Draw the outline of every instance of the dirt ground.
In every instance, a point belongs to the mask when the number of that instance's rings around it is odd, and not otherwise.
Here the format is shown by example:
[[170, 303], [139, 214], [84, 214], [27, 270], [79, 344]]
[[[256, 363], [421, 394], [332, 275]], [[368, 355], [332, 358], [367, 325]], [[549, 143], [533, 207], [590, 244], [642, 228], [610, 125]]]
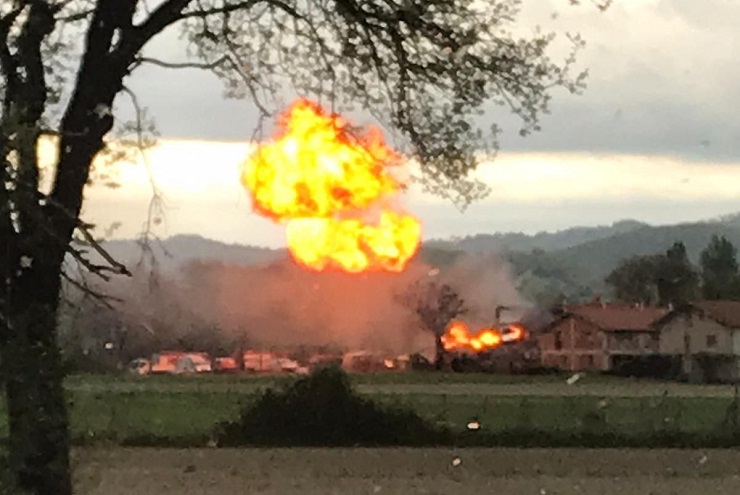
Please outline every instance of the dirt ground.
[[197, 449], [81, 449], [75, 452], [75, 473], [78, 493], [98, 495], [139, 494], [263, 494], [267, 495], [384, 494], [430, 494], [499, 493], [509, 495], [563, 495], [580, 494], [613, 495], [689, 495], [708, 493], [720, 495], [740, 493], [740, 451], [640, 450], [598, 450], [576, 449], [552, 450], [485, 449], [289, 449], [256, 450]]

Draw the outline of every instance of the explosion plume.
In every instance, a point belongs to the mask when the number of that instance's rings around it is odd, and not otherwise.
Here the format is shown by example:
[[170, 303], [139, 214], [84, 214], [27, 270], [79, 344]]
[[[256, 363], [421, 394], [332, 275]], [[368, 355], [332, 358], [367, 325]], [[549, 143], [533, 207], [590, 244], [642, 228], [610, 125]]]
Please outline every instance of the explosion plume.
[[318, 271], [333, 268], [352, 273], [371, 271], [402, 271], [418, 249], [421, 237], [421, 226], [417, 219], [392, 207], [391, 201], [403, 188], [403, 184], [390, 172], [401, 163], [400, 157], [385, 143], [379, 130], [373, 127], [363, 133], [355, 132], [341, 116], [326, 113], [316, 102], [300, 99], [278, 118], [279, 130], [274, 139], [260, 145], [248, 158], [242, 168], [241, 180], [251, 197], [255, 212], [286, 226], [287, 243], [293, 259], [304, 267]]

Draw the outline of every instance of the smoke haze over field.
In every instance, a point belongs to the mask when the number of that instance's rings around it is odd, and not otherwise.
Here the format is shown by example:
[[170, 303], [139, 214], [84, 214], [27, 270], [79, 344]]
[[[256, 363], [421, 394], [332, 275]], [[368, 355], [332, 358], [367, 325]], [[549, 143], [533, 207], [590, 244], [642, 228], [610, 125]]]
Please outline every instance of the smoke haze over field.
[[465, 259], [439, 273], [417, 259], [402, 273], [375, 272], [355, 275], [331, 271], [318, 273], [301, 268], [287, 258], [261, 265], [239, 265], [208, 261], [193, 261], [182, 266], [176, 275], [151, 277], [143, 271], [136, 273], [132, 279], [115, 281], [104, 290], [123, 299], [117, 319], [134, 331], [129, 338], [136, 341], [135, 334], [148, 341], [152, 352], [175, 346], [232, 352], [242, 342], [249, 348], [292, 348], [300, 346], [335, 346], [345, 350], [370, 350], [395, 354], [426, 351], [434, 347], [432, 335], [420, 327], [413, 312], [399, 300], [417, 280], [436, 280], [451, 285], [465, 300], [469, 310], [464, 319], [472, 325], [487, 326], [494, 322], [496, 305], [517, 305], [522, 303], [504, 263], [494, 256], [484, 255]]

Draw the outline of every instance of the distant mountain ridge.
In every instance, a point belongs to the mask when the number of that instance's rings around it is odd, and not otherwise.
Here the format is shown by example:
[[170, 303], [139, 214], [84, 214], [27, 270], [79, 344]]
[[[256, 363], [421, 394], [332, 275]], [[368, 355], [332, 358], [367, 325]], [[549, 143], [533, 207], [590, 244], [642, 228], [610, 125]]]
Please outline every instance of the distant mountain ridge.
[[[237, 244], [229, 244], [207, 238], [194, 234], [181, 234], [160, 241], [152, 240], [149, 245], [160, 266], [166, 270], [173, 270], [182, 264], [194, 260], [218, 261], [231, 264], [252, 264], [269, 262], [287, 255], [285, 250]], [[116, 260], [129, 266], [137, 263], [142, 258], [142, 248], [136, 240], [111, 240], [103, 244], [106, 249]]]
[[[691, 259], [697, 263], [701, 251], [715, 234], [725, 236], [734, 244], [740, 248], [740, 214], [698, 222], [654, 226], [634, 220], [623, 220], [610, 225], [591, 227], [575, 227], [556, 232], [542, 232], [532, 235], [521, 233], [480, 234], [456, 239], [434, 239], [424, 243], [420, 256], [426, 262], [437, 265], [449, 265], [460, 257], [495, 252], [510, 263], [512, 272], [524, 296], [536, 302], [553, 295], [581, 299], [605, 291], [604, 278], [624, 259], [632, 256], [664, 252], [676, 241], [683, 241]], [[268, 263], [287, 256], [286, 250], [225, 243], [204, 238], [198, 235], [177, 235], [151, 245], [162, 269], [173, 270], [191, 260], [206, 260], [238, 264]], [[106, 241], [105, 246], [115, 258], [129, 265], [137, 262], [141, 256], [141, 249], [135, 241], [127, 240]]]
[[445, 248], [453, 244], [458, 249], [472, 253], [489, 252], [493, 250], [502, 252], [511, 251], [528, 251], [538, 249], [547, 251], [570, 248], [581, 244], [606, 238], [611, 236], [634, 231], [643, 228], [650, 228], [649, 224], [633, 220], [622, 220], [607, 226], [583, 227], [574, 227], [554, 232], [541, 232], [531, 235], [513, 232], [489, 234], [478, 234], [454, 240], [444, 240], [434, 239], [427, 242], [427, 246], [438, 248]]

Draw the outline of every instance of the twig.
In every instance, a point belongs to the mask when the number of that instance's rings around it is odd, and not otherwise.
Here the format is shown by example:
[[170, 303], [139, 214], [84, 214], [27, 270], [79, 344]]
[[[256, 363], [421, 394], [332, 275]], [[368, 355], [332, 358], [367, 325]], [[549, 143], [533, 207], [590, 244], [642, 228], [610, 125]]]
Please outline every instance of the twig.
[[[208, 70], [213, 69], [226, 62], [230, 62], [229, 57], [225, 55], [212, 62], [201, 63], [195, 62], [169, 62], [150, 57], [138, 57], [134, 62], [135, 65], [139, 65], [147, 63], [170, 69], [201, 69]], [[130, 94], [130, 90], [126, 91]]]
[[149, 243], [149, 238], [153, 237], [158, 240], [157, 236], [152, 234], [152, 225], [156, 216], [164, 216], [162, 205], [162, 195], [155, 181], [151, 164], [145, 151], [145, 144], [143, 140], [143, 128], [142, 115], [143, 111], [136, 95], [130, 88], [123, 86], [123, 91], [128, 95], [135, 110], [136, 120], [137, 146], [148, 173], [149, 180], [152, 191], [152, 197], [150, 201], [147, 213], [147, 218], [145, 222], [138, 242], [142, 250], [142, 253], [138, 264], [141, 265], [144, 261], [147, 252], [154, 267], [157, 262]]
[[79, 220], [78, 221], [77, 229], [83, 236], [87, 244], [95, 250], [104, 260], [110, 264], [110, 270], [122, 275], [133, 276], [125, 265], [115, 260], [100, 244], [89, 231], [92, 226]]
[[[222, 6], [206, 9], [190, 11], [180, 14], [179, 19], [182, 19], [196, 17], [206, 17], [215, 14], [225, 14], [244, 9], [248, 9], [258, 4], [260, 0], [246, 0], [244, 1]], [[277, 3], [277, 0], [272, 0], [268, 3]]]
[[[92, 273], [106, 281], [110, 281], [110, 277], [103, 272], [107, 271], [119, 274], [114, 268], [108, 266], [95, 264], [83, 257], [82, 252], [69, 245], [66, 251], [70, 254], [91, 273]], [[128, 273], [127, 268], [126, 271]]]
[[62, 271], [62, 277], [86, 295], [91, 297], [110, 309], [116, 309], [111, 303], [111, 301], [118, 302], [124, 302], [123, 299], [98, 292], [92, 289], [84, 283], [80, 282], [69, 276], [66, 272]]
[[65, 16], [57, 17], [57, 21], [65, 23], [70, 23], [75, 22], [86, 19], [90, 15], [94, 12], [94, 9], [89, 9], [82, 11]]

